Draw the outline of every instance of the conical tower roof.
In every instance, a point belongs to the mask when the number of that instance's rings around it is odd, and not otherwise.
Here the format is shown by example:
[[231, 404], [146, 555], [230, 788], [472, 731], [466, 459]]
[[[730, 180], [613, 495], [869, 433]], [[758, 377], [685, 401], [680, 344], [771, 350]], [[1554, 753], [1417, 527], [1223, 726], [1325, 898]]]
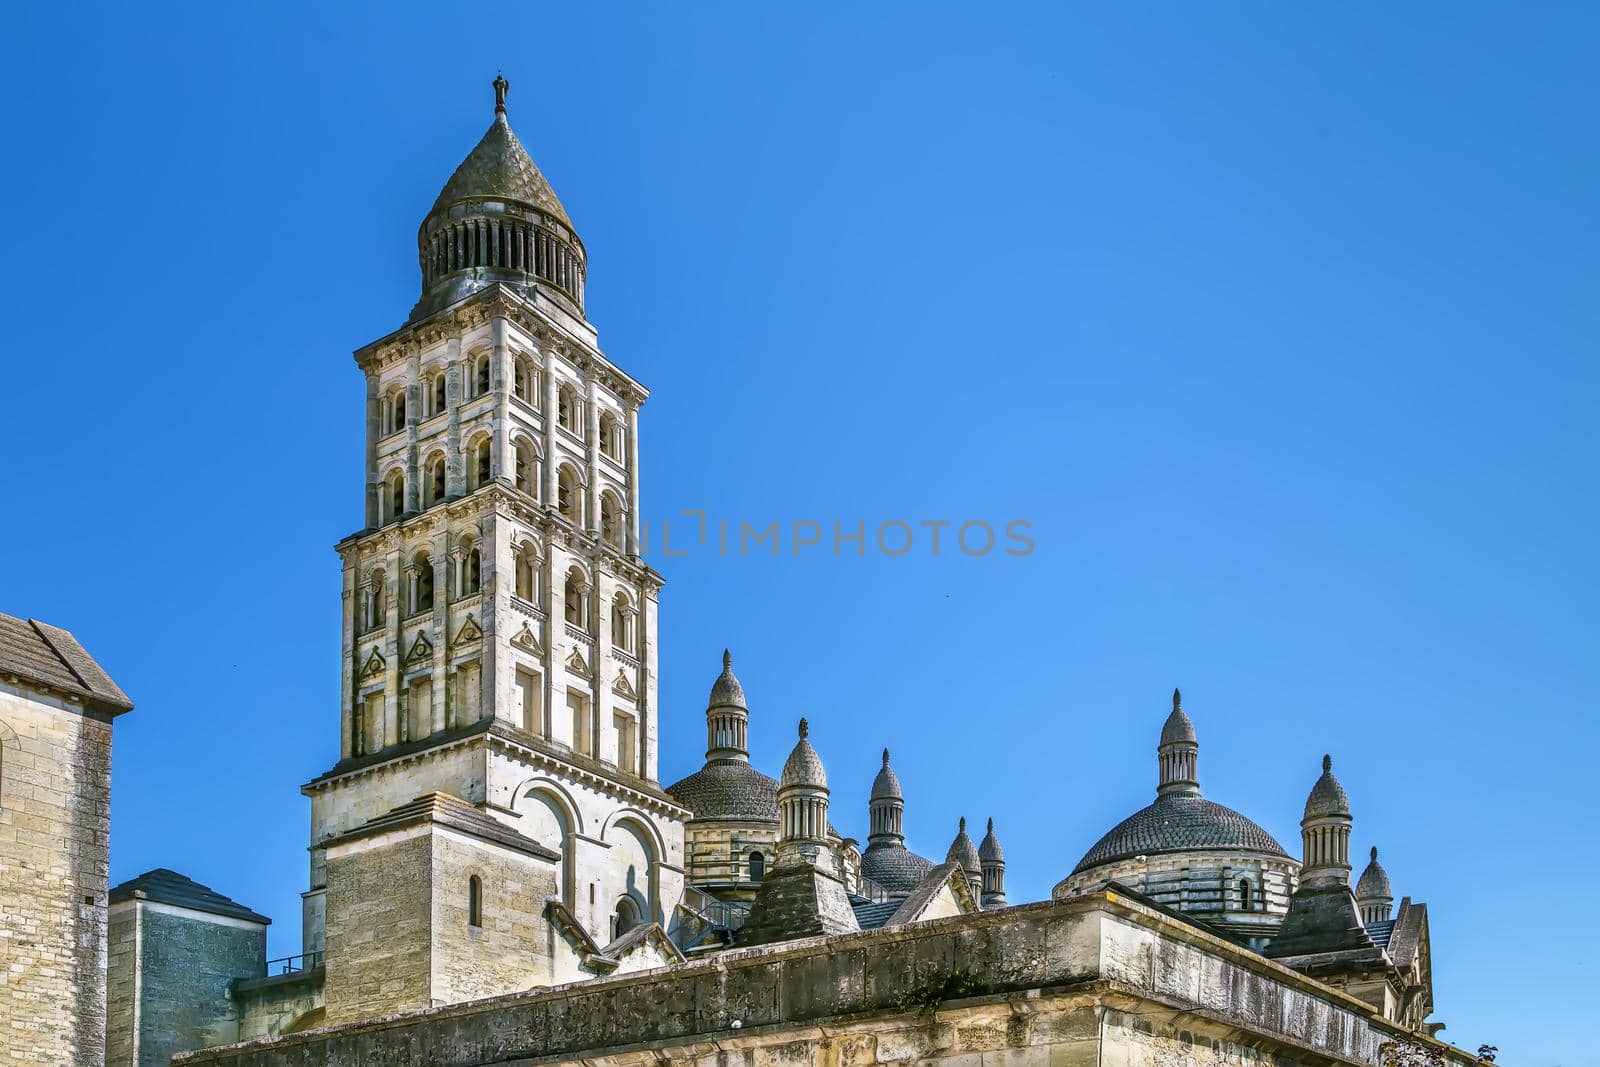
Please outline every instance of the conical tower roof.
[[961, 817], [959, 824], [959, 830], [947, 853], [946, 862], [954, 863], [966, 870], [977, 870], [981, 868], [981, 860], [976, 846], [967, 832], [965, 818]]
[[801, 718], [798, 727], [798, 741], [787, 760], [780, 777], [780, 787], [805, 786], [826, 788], [828, 783], [820, 757], [808, 739], [809, 729], [808, 720]]
[[990, 818], [987, 825], [987, 834], [979, 845], [978, 854], [983, 863], [1004, 863], [1004, 855], [1003, 850], [994, 832], [994, 820]]
[[1194, 724], [1181, 705], [1181, 691], [1175, 688], [1172, 695], [1172, 710], [1164, 725], [1160, 737], [1160, 744], [1165, 745], [1177, 743], [1197, 743], [1197, 736]]
[[1392, 899], [1392, 886], [1388, 875], [1378, 860], [1378, 850], [1374, 845], [1370, 853], [1370, 862], [1358, 880], [1355, 890], [1357, 900], [1374, 899]]
[[708, 701], [708, 708], [723, 706], [729, 706], [747, 709], [746, 699], [742, 685], [732, 669], [731, 651], [724, 649], [723, 656], [723, 670], [713, 684]]
[[1348, 797], [1343, 787], [1331, 772], [1331, 756], [1325, 755], [1323, 759], [1323, 770], [1308, 797], [1304, 811], [1304, 818], [1309, 819], [1324, 816], [1349, 816], [1351, 812]]
[[495, 82], [497, 104], [491, 126], [454, 172], [437, 197], [430, 214], [441, 212], [453, 203], [470, 199], [496, 199], [521, 201], [571, 227], [570, 219], [551, 186], [509, 125], [505, 105], [505, 90], [510, 86], [501, 76]]
[[903, 800], [904, 796], [897, 776], [891, 767], [889, 750], [885, 747], [882, 753], [882, 767], [872, 783], [869, 801], [889, 800]]

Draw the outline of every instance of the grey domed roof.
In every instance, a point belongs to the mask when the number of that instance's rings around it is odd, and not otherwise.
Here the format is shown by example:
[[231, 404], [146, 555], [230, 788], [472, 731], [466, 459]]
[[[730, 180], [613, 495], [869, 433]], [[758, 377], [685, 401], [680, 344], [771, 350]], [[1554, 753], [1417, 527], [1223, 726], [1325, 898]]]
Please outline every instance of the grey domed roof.
[[454, 172], [441, 191], [429, 214], [437, 213], [456, 201], [478, 198], [518, 201], [530, 205], [555, 218], [570, 228], [571, 222], [555, 193], [510, 127], [503, 107], [497, 107], [495, 118], [487, 132]]
[[994, 832], [993, 818], [989, 818], [987, 826], [987, 834], [979, 846], [978, 853], [980, 860], [985, 863], [997, 863], [1004, 862], [1004, 855], [1003, 850]]
[[870, 801], [887, 800], [903, 800], [904, 796], [896, 774], [891, 768], [889, 750], [885, 747], [882, 754], [882, 768], [875, 778], [870, 792]]
[[1156, 801], [1115, 826], [1088, 851], [1073, 870], [1074, 874], [1105, 864], [1142, 855], [1194, 851], [1247, 851], [1289, 859], [1282, 846], [1269, 834], [1255, 823], [1238, 812], [1194, 794], [1169, 793], [1158, 797]]
[[934, 867], [932, 862], [911, 852], [897, 841], [880, 841], [870, 843], [862, 858], [861, 874], [893, 894], [910, 893]]
[[966, 821], [963, 816], [960, 820], [958, 833], [947, 853], [946, 862], [956, 863], [965, 870], [978, 870], [981, 866], [981, 860], [976, 846], [966, 831]]
[[667, 792], [676, 800], [692, 811], [696, 819], [738, 818], [776, 821], [778, 817], [776, 795], [779, 782], [757, 770], [743, 759], [729, 759], [709, 760], [702, 769], [667, 787]]
[[1171, 713], [1166, 721], [1160, 736], [1160, 745], [1177, 743], [1197, 743], [1197, 735], [1193, 722], [1182, 708], [1180, 691], [1176, 688], [1173, 692], [1173, 707]]
[[1377, 847], [1372, 847], [1369, 864], [1360, 877], [1355, 888], [1355, 894], [1358, 899], [1383, 898], [1392, 898], [1393, 894], [1389, 877], [1379, 862]]
[[747, 708], [745, 695], [741, 684], [732, 671], [731, 653], [725, 648], [723, 655], [723, 670], [713, 684], [708, 701], [708, 708], [720, 706], [732, 706], [740, 708]]
[[1304, 817], [1308, 819], [1325, 816], [1349, 816], [1351, 812], [1348, 797], [1343, 787], [1331, 773], [1331, 757], [1326, 755], [1323, 758], [1323, 772], [1313, 787], [1308, 797], [1304, 811]]
[[791, 786], [809, 786], [826, 788], [827, 780], [821, 759], [808, 740], [809, 729], [807, 720], [803, 718], [799, 722], [799, 738], [785, 764], [779, 780], [780, 787]]

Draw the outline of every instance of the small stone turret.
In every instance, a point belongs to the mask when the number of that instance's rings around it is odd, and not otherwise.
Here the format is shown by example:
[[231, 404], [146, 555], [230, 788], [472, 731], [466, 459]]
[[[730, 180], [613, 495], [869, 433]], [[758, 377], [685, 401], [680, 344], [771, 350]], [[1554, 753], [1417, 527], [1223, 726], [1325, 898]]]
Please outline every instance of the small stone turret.
[[723, 657], [723, 670], [714, 683], [710, 694], [706, 713], [708, 737], [706, 759], [734, 759], [748, 762], [748, 710], [742, 685], [733, 672], [731, 653], [724, 648]]
[[1375, 845], [1370, 852], [1370, 862], [1358, 880], [1355, 891], [1356, 900], [1363, 922], [1367, 924], [1390, 920], [1392, 912], [1393, 895], [1390, 879], [1378, 859], [1378, 850]]
[[1004, 886], [1005, 859], [1003, 851], [994, 831], [994, 820], [990, 818], [987, 824], [987, 832], [978, 849], [982, 875], [981, 904], [985, 909], [1006, 907], [1007, 903]]
[[1347, 885], [1351, 869], [1349, 858], [1349, 841], [1352, 819], [1348, 797], [1331, 770], [1331, 756], [1324, 755], [1322, 772], [1307, 799], [1302, 821], [1303, 859], [1301, 885]]
[[799, 722], [797, 742], [783, 768], [778, 790], [779, 834], [775, 867], [766, 877], [753, 902], [748, 919], [737, 935], [739, 945], [754, 945], [806, 937], [856, 932], [860, 929], [845, 886], [834, 866], [832, 850], [827, 846], [829, 793], [823, 762], [809, 741], [809, 724], [803, 717]]
[[971, 887], [975, 894], [981, 891], [982, 882], [982, 863], [976, 846], [967, 832], [965, 817], [960, 817], [958, 832], [947, 853], [946, 862], [955, 864], [963, 870]]
[[1158, 748], [1159, 778], [1158, 795], [1177, 794], [1199, 795], [1199, 786], [1197, 772], [1198, 742], [1193, 722], [1182, 708], [1180, 691], [1175, 688], [1172, 695], [1172, 710], [1162, 730]]
[[[1349, 882], [1350, 868], [1348, 850], [1352, 819], [1348, 796], [1331, 771], [1331, 756], [1323, 756], [1322, 773], [1309, 794], [1301, 823], [1304, 854], [1299, 886], [1291, 898], [1289, 910], [1278, 933], [1269, 944], [1265, 954], [1273, 958], [1305, 957], [1305, 961], [1290, 964], [1309, 973], [1330, 974], [1368, 967], [1374, 957], [1381, 961], [1382, 955], [1366, 931]], [[1338, 955], [1337, 970], [1329, 970], [1331, 956]]]
[[889, 749], [885, 747], [882, 753], [882, 767], [872, 785], [869, 802], [870, 827], [869, 844], [880, 841], [904, 842], [903, 826], [904, 796], [898, 779], [891, 767]]

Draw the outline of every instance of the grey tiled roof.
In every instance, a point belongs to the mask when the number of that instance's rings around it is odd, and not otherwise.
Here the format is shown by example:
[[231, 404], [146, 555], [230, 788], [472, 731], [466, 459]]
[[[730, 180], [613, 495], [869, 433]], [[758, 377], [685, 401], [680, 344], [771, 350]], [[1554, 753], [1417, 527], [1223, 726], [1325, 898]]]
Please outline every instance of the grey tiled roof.
[[1392, 898], [1392, 888], [1390, 880], [1386, 872], [1379, 862], [1377, 847], [1372, 847], [1370, 855], [1370, 862], [1359, 878], [1355, 888], [1355, 893], [1358, 900], [1373, 898]]
[[880, 902], [854, 896], [850, 902], [857, 919], [858, 924], [862, 930], [871, 930], [881, 928], [898, 910], [903, 902], [903, 897]]
[[1387, 950], [1395, 925], [1394, 919], [1366, 924], [1365, 927], [1367, 934], [1378, 947]]
[[911, 852], [898, 842], [871, 842], [862, 856], [862, 874], [892, 894], [901, 896], [912, 891], [935, 866], [932, 862]]
[[9, 672], [37, 684], [78, 696], [113, 714], [128, 710], [133, 704], [70, 632], [33, 619], [25, 620], [0, 614], [0, 672]]
[[157, 868], [122, 883], [110, 890], [110, 903], [138, 899], [178, 906], [211, 914], [267, 924], [272, 920], [207, 887], [169, 869]]
[[456, 170], [441, 191], [430, 213], [439, 211], [455, 201], [479, 197], [513, 200], [532, 205], [570, 227], [571, 222], [553, 190], [510, 127], [504, 113], [497, 113], [489, 129]]
[[697, 819], [744, 818], [776, 821], [778, 817], [776, 797], [778, 782], [757, 770], [744, 760], [728, 758], [709, 761], [702, 769], [667, 787], [666, 792], [679, 803], [691, 810]]
[[1289, 858], [1282, 846], [1268, 833], [1248, 818], [1229, 808], [1192, 794], [1166, 794], [1117, 825], [1089, 850], [1074, 869], [1073, 874], [1108, 863], [1142, 855], [1188, 851], [1231, 850], [1261, 853], [1283, 858]]

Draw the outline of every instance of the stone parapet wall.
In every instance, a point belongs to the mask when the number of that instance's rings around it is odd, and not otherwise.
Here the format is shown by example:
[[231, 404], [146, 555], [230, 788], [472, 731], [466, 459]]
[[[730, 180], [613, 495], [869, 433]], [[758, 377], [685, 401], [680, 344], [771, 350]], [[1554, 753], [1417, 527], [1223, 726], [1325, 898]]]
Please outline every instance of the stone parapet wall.
[[[1375, 1065], [1393, 1031], [1364, 1004], [1194, 928], [1111, 894], [949, 918], [888, 931], [796, 942], [736, 952], [693, 964], [458, 1005], [179, 1057], [181, 1065], [353, 1067], [377, 1063], [431, 1064], [440, 1067], [512, 1063], [876, 1063], [909, 1060], [958, 1063], [998, 1062], [1100, 1065], [1168, 1062], [1179, 1049], [1194, 1063], [1252, 1063], [1275, 1055]], [[971, 977], [947, 991], [961, 999], [944, 999], [939, 990], [960, 970]], [[1450, 1049], [1452, 1062], [1470, 1064], [1471, 1058]]]

